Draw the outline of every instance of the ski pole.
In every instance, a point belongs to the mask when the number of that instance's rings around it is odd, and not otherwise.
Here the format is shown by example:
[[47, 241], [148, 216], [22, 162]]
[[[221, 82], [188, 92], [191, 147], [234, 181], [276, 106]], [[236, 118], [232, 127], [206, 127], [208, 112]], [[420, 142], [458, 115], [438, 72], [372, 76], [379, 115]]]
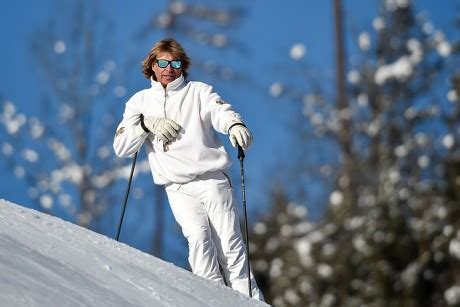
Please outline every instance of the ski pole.
[[138, 152], [136, 152], [133, 159], [130, 176], [128, 181], [128, 185], [126, 190], [122, 212], [120, 219], [116, 236], [116, 240], [119, 241], [119, 238], [123, 221], [129, 193], [133, 175], [137, 158]]
[[[134, 156], [131, 169], [130, 176], [128, 181], [128, 185], [126, 190], [123, 208], [118, 227], [116, 236], [116, 240], [119, 241], [119, 238], [123, 221], [126, 207], [129, 194], [134, 171], [137, 158], [138, 154], [138, 150]], [[140, 121], [143, 122], [144, 118], [143, 114], [140, 114]]]
[[244, 213], [244, 221], [245, 225], [244, 226], [245, 230], [246, 242], [247, 265], [248, 275], [248, 282], [249, 296], [252, 297], [251, 284], [251, 272], [250, 268], [249, 251], [249, 244], [248, 223], [247, 219], [246, 198], [245, 186], [244, 169], [243, 161], [245, 157], [245, 156], [244, 152], [241, 146], [239, 144], [237, 145], [238, 149], [238, 156], [237, 156], [240, 161], [241, 180], [242, 188], [242, 194]]

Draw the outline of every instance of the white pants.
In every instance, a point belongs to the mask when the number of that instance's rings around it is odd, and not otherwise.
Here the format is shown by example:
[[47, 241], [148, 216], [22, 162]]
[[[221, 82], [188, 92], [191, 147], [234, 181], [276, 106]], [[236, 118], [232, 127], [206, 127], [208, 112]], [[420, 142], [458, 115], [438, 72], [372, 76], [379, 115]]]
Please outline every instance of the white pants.
[[[187, 238], [189, 247], [189, 261], [193, 274], [225, 284], [242, 293], [248, 295], [248, 276], [246, 252], [244, 243], [235, 209], [235, 203], [233, 190], [225, 174], [221, 171], [204, 174], [185, 184], [178, 184], [174, 183], [166, 185], [166, 191], [172, 211], [176, 220], [181, 227], [183, 234]], [[259, 300], [264, 300], [262, 295], [251, 272], [251, 285], [252, 297]], [[219, 269], [219, 264], [222, 269], [223, 277]]]

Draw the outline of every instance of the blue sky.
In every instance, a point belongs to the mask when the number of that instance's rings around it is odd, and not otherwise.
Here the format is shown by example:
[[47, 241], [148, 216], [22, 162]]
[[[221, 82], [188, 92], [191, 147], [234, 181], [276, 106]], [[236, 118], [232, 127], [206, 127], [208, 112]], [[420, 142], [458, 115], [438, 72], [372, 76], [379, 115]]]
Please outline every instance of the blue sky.
[[[211, 79], [199, 78], [214, 85], [216, 90], [239, 111], [254, 134], [255, 140], [253, 147], [249, 150], [245, 161], [247, 181], [248, 205], [251, 213], [256, 202], [260, 203], [270, 183], [269, 177], [275, 177], [276, 165], [290, 159], [290, 154], [296, 150], [295, 140], [291, 137], [296, 111], [292, 101], [273, 98], [268, 93], [268, 88], [272, 82], [277, 81], [301, 85], [303, 80], [294, 71], [301, 64], [289, 58], [289, 50], [293, 44], [300, 43], [307, 47], [307, 55], [302, 64], [317, 72], [323, 83], [333, 85], [334, 68], [333, 23], [332, 1], [315, 1], [295, 0], [286, 2], [253, 0], [249, 1], [234, 1], [247, 8], [247, 14], [238, 27], [232, 31], [232, 37], [246, 47], [243, 54], [232, 51], [214, 51], [186, 42], [182, 42], [192, 59], [210, 57], [235, 70], [252, 80], [257, 86], [238, 86], [228, 82], [215, 82]], [[34, 114], [43, 86], [30, 53], [29, 41], [35, 30], [46, 21], [49, 15], [57, 12], [55, 4], [59, 2], [63, 6], [70, 2], [47, 0], [0, 1], [0, 40], [2, 44], [0, 51], [0, 98], [12, 100], [23, 113]], [[165, 7], [167, 1], [137, 0], [133, 1], [113, 0], [100, 0], [103, 14], [115, 22], [114, 37], [120, 58], [131, 56], [141, 61], [154, 41], [163, 37], [164, 33], [156, 32], [141, 42], [134, 42], [133, 37], [137, 30], [144, 25], [151, 16]], [[356, 47], [351, 43], [350, 29], [372, 32], [372, 20], [377, 14], [379, 0], [349, 0], [344, 2], [349, 49], [348, 53], [351, 57]], [[447, 36], [452, 35], [452, 20], [454, 11], [459, 9], [457, 0], [415, 0], [417, 11], [427, 10], [435, 26], [445, 30]], [[24, 191], [26, 187], [6, 172], [0, 165], [0, 197], [22, 204], [30, 203]], [[150, 85], [139, 72], [131, 81], [134, 86], [126, 96], [126, 100], [136, 91]], [[224, 7], [227, 1], [212, 1], [203, 2]], [[233, 172], [239, 172], [236, 157]], [[120, 119], [123, 105], [117, 105], [120, 111]], [[192, 68], [190, 79], [195, 79]]]
[[[222, 82], [215, 84], [209, 80], [226, 100], [230, 101], [243, 116], [255, 137], [254, 147], [248, 152], [246, 162], [248, 182], [252, 184], [254, 178], [263, 177], [265, 173], [279, 157], [288, 142], [288, 134], [284, 122], [289, 120], [290, 115], [282, 103], [270, 97], [265, 88], [276, 78], [290, 78], [275, 65], [291, 65], [288, 52], [292, 44], [299, 42], [306, 44], [312, 57], [318, 57], [328, 68], [333, 55], [331, 47], [318, 47], [330, 45], [331, 38], [330, 7], [324, 4], [314, 9], [308, 7], [301, 1], [293, 1], [288, 9], [280, 10], [277, 3], [255, 1], [248, 6], [247, 16], [232, 34], [237, 41], [246, 46], [247, 52], [243, 55], [230, 51], [211, 55], [223, 59], [224, 64], [255, 80], [260, 88], [240, 87]], [[13, 2], [1, 2], [0, 7], [3, 16], [0, 20], [0, 38], [3, 43], [1, 50], [0, 63], [2, 70], [0, 77], [0, 94], [3, 99], [9, 99], [16, 104], [21, 112], [33, 114], [44, 85], [41, 81], [30, 51], [30, 40], [35, 30], [45, 22], [49, 15], [56, 12], [55, 1], [47, 0], [38, 2], [29, 0], [20, 0]], [[133, 52], [129, 47], [133, 40], [133, 35], [151, 16], [165, 5], [166, 1], [138, 1], [130, 2], [118, 1], [101, 1], [104, 14], [115, 21], [114, 34], [121, 54]], [[3, 182], [1, 196], [10, 200], [29, 203], [23, 192], [23, 187], [5, 173], [0, 178]], [[142, 60], [153, 41], [164, 35], [158, 32], [142, 42], [146, 47], [135, 49], [134, 56]], [[137, 90], [150, 85], [139, 73], [137, 77]], [[193, 59], [200, 47], [187, 45], [184, 41], [184, 45]], [[263, 188], [254, 189], [254, 184], [247, 194], [264, 193]], [[293, 18], [294, 13], [302, 12], [306, 15]], [[317, 27], [320, 31], [305, 31]], [[222, 6], [222, 0], [216, 4]], [[133, 93], [127, 93], [127, 98]]]

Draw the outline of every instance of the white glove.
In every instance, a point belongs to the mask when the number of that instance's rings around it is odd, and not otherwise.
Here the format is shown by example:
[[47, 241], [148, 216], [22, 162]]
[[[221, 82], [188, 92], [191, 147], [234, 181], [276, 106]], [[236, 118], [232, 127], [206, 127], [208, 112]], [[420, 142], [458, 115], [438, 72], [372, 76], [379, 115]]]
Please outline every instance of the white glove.
[[144, 125], [148, 130], [159, 138], [165, 143], [170, 143], [174, 141], [177, 137], [178, 133], [181, 128], [179, 124], [172, 120], [167, 118], [145, 117], [143, 120]]
[[251, 145], [253, 140], [252, 136], [250, 132], [245, 126], [241, 124], [237, 124], [230, 128], [229, 135], [230, 140], [233, 147], [236, 147], [238, 143], [242, 148], [246, 150]]

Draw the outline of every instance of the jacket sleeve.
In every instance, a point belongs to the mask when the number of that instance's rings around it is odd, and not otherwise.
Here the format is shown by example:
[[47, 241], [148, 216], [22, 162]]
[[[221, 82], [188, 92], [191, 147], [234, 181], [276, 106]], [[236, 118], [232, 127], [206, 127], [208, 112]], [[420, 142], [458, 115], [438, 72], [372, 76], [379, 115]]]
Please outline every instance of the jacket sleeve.
[[113, 146], [116, 155], [120, 157], [131, 157], [138, 151], [144, 142], [148, 135], [148, 133], [143, 130], [140, 124], [141, 110], [140, 106], [141, 102], [135, 94], [125, 105], [125, 109], [121, 123], [118, 125], [114, 139]]
[[212, 87], [208, 85], [204, 85], [204, 87], [201, 91], [200, 95], [201, 107], [201, 115], [202, 119], [206, 122], [210, 122], [216, 131], [220, 132], [224, 134], [228, 134], [228, 131], [231, 126], [238, 123], [244, 124], [240, 114], [239, 114], [233, 110], [231, 105], [221, 98], [217, 93], [213, 92]]

